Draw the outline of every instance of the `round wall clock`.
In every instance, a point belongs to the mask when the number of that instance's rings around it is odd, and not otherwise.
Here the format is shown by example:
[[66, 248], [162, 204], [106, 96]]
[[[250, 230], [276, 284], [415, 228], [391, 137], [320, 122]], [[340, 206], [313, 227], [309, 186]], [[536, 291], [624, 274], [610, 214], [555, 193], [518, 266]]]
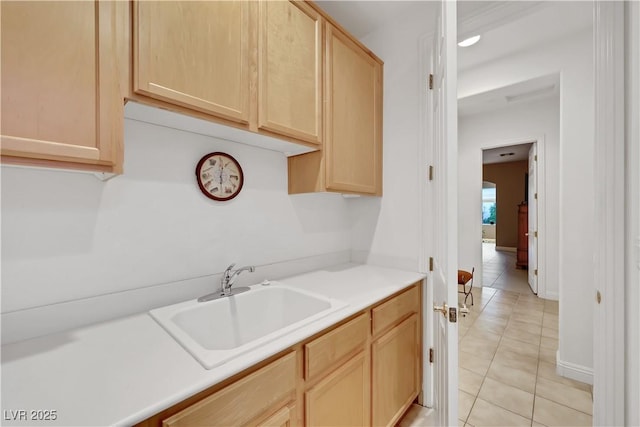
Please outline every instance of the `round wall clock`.
[[214, 200], [220, 201], [224, 201], [232, 199], [238, 195], [243, 186], [243, 172], [238, 162], [231, 156], [225, 153], [219, 152], [214, 152], [206, 155], [199, 161], [196, 167], [196, 175], [198, 184], [202, 192], [208, 197]]

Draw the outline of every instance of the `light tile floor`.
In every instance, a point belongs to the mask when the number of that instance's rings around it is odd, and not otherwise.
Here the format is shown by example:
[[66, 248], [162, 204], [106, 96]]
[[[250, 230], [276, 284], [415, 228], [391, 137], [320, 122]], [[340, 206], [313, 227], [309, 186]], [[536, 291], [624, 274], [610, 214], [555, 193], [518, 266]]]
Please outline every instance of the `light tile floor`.
[[[459, 318], [459, 426], [575, 426], [592, 425], [592, 390], [589, 385], [558, 376], [555, 372], [555, 359], [558, 343], [558, 301], [540, 299], [532, 293], [527, 283], [527, 271], [515, 269], [515, 253], [495, 251], [494, 245], [485, 243], [483, 250], [484, 287], [474, 289], [474, 306], [469, 305], [469, 314]], [[432, 425], [432, 410], [414, 405], [400, 423], [402, 427]]]

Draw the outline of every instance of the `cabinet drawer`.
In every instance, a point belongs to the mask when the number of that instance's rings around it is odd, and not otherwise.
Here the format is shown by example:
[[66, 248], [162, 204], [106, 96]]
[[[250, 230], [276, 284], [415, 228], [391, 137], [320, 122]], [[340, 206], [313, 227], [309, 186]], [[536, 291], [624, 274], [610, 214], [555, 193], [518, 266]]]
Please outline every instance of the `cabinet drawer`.
[[223, 389], [166, 419], [162, 423], [162, 427], [229, 425], [243, 425], [283, 400], [288, 397], [293, 398], [295, 393], [296, 381], [296, 361], [295, 352], [292, 352]]
[[406, 291], [390, 300], [376, 307], [372, 310], [373, 326], [373, 333], [374, 335], [384, 330], [397, 321], [412, 313], [418, 313], [420, 303], [419, 299], [420, 295], [417, 284]]
[[362, 315], [310, 342], [304, 346], [305, 352], [305, 379], [311, 378], [321, 373], [327, 369], [332, 365], [356, 349], [363, 346], [367, 339], [369, 324], [369, 318], [368, 313], [363, 313]]

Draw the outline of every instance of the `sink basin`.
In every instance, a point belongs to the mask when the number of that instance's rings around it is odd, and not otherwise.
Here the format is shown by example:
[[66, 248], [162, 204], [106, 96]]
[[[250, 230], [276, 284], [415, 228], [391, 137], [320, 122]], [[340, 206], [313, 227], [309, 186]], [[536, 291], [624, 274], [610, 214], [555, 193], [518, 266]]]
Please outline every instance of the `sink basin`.
[[346, 303], [271, 281], [268, 285], [255, 285], [247, 292], [207, 302], [199, 302], [193, 300], [149, 311], [152, 317], [175, 339], [207, 369], [211, 369], [227, 361], [287, 334], [346, 306]]

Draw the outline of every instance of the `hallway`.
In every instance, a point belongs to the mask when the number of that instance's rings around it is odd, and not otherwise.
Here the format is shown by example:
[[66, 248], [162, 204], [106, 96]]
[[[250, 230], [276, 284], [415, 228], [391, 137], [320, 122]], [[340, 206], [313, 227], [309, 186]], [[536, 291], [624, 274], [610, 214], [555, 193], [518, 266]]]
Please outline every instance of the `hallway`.
[[[485, 243], [483, 248], [484, 288], [474, 288], [474, 306], [468, 298], [469, 314], [459, 317], [459, 426], [590, 426], [592, 422], [592, 386], [559, 376], [555, 371], [555, 359], [558, 346], [558, 301], [540, 299], [532, 293], [527, 283], [527, 271], [515, 269], [515, 253], [495, 251], [495, 245]], [[403, 427], [412, 427], [433, 425], [432, 410], [414, 405], [399, 425]], [[463, 303], [464, 295], [459, 294], [459, 302]]]
[[589, 385], [558, 376], [555, 372], [555, 360], [558, 343], [558, 301], [540, 299], [532, 293], [527, 283], [527, 271], [515, 269], [515, 253], [496, 251], [494, 245], [483, 242], [483, 280], [485, 287], [474, 290], [475, 306], [469, 306], [470, 312], [466, 317], [460, 317], [459, 330], [459, 424], [472, 426], [491, 425], [561, 426], [572, 425], [591, 425], [592, 403], [591, 389]]
[[516, 255], [514, 252], [500, 251], [495, 251], [495, 243], [491, 243], [483, 242], [483, 259], [483, 286], [525, 294], [532, 294], [527, 281], [527, 270], [515, 269]]

